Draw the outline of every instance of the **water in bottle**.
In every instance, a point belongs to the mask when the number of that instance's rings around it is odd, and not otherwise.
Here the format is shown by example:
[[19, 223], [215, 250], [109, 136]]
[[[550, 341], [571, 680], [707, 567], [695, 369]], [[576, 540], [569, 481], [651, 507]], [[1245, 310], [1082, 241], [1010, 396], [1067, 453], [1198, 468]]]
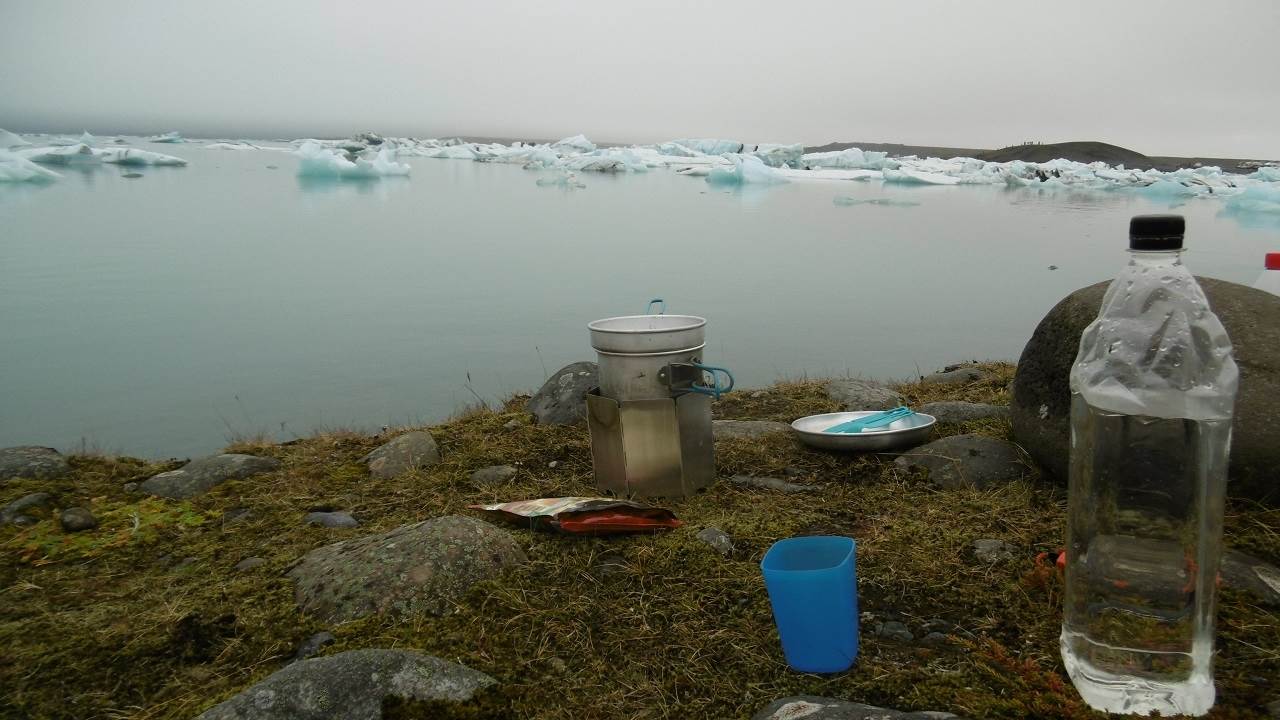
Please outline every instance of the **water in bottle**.
[[1133, 217], [1130, 228], [1130, 261], [1105, 294], [1099, 317], [1085, 330], [1070, 378], [1072, 396], [1066, 587], [1061, 649], [1065, 667], [1082, 697], [1092, 707], [1115, 714], [1204, 715], [1214, 703], [1212, 664], [1216, 578], [1219, 563], [1232, 415], [1239, 375], [1228, 336], [1192, 275], [1181, 262], [1184, 218], [1166, 215]]

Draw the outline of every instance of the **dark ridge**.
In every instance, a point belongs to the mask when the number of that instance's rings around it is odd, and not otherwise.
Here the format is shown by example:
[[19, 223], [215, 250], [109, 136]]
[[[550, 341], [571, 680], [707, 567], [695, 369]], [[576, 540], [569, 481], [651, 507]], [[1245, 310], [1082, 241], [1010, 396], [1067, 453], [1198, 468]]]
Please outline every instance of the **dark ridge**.
[[1017, 160], [1028, 162], [1044, 162], [1061, 158], [1079, 162], [1088, 163], [1101, 161], [1113, 166], [1122, 164], [1129, 168], [1146, 169], [1155, 165], [1154, 161], [1141, 153], [1121, 147], [1096, 141], [1075, 141], [1069, 142], [1010, 146], [997, 150], [982, 152], [974, 157], [985, 161], [1006, 162]]

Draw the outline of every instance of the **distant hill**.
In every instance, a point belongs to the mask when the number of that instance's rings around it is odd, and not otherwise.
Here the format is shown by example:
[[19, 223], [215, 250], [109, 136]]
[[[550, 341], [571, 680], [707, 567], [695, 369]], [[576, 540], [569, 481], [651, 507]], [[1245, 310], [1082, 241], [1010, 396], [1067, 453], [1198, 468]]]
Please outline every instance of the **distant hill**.
[[1039, 163], [1061, 158], [1079, 162], [1088, 163], [1101, 161], [1113, 166], [1122, 164], [1130, 168], [1151, 168], [1157, 163], [1145, 155], [1122, 147], [1095, 141], [1076, 141], [1057, 143], [1013, 146], [979, 153], [976, 158], [991, 162], [1008, 162], [1016, 160]]

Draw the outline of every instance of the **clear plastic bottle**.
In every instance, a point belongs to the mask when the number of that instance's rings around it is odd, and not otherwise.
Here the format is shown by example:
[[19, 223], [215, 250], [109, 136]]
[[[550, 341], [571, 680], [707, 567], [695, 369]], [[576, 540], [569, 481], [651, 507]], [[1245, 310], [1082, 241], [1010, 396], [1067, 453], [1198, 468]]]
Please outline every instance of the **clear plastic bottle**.
[[1098, 318], [1085, 330], [1070, 378], [1072, 405], [1065, 606], [1060, 648], [1066, 668], [1083, 699], [1095, 709], [1121, 714], [1202, 715], [1212, 707], [1215, 695], [1212, 674], [1216, 580], [1219, 565], [1231, 422], [1239, 376], [1229, 339], [1198, 284], [1180, 260], [1185, 221], [1179, 215], [1133, 217], [1130, 227], [1130, 261], [1107, 291]]
[[1280, 252], [1265, 254], [1264, 269], [1254, 285], [1255, 289], [1260, 289], [1275, 295], [1280, 296]]

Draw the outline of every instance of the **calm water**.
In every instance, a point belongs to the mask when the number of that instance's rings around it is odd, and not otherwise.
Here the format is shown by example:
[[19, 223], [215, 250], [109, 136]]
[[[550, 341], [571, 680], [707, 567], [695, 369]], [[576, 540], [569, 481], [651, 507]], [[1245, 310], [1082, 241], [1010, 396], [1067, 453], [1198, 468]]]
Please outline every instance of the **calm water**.
[[[709, 318], [707, 360], [731, 368], [743, 386], [763, 385], [785, 376], [841, 374], [898, 379], [967, 358], [1016, 359], [1042, 314], [1071, 290], [1112, 276], [1123, 265], [1128, 216], [1168, 209], [1130, 194], [1045, 194], [988, 187], [882, 187], [879, 183], [809, 182], [730, 192], [663, 170], [617, 177], [585, 174], [583, 190], [537, 187], [538, 174], [517, 166], [412, 158], [413, 177], [361, 184], [307, 183], [295, 177], [295, 158], [283, 153], [137, 144], [189, 159], [187, 168], [142, 168], [143, 178], [125, 179], [117, 166], [65, 171], [63, 180], [45, 187], [0, 186], [0, 446], [28, 443], [156, 456], [184, 456], [216, 450], [233, 435], [267, 431], [284, 439], [331, 427], [367, 428], [440, 419], [467, 404], [535, 388], [549, 372], [573, 360], [593, 359], [584, 324], [600, 317], [641, 312], [650, 296], [665, 296], [670, 310]], [[1188, 216], [1189, 265], [1198, 273], [1251, 284], [1278, 232], [1217, 218], [1217, 201], [1193, 201], [1175, 210]], [[837, 194], [917, 200], [917, 207], [834, 206]]]

